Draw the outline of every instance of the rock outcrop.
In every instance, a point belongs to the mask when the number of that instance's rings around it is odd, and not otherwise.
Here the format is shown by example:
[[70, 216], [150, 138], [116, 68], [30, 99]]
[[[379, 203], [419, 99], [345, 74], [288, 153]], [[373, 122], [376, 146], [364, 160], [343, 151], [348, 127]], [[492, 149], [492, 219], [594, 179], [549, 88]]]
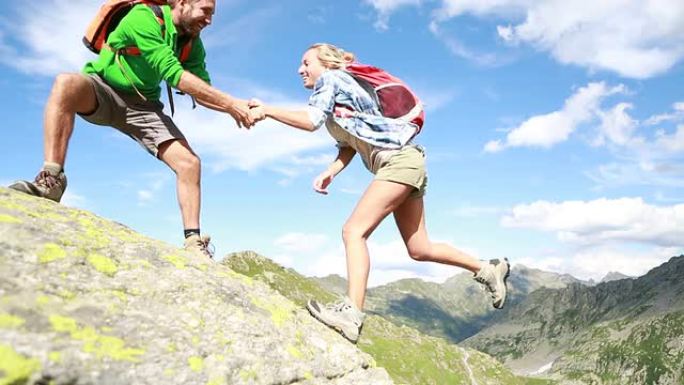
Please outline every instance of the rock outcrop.
[[138, 234], [124, 226], [98, 217], [92, 214], [0, 188], [0, 384], [95, 384], [99, 385], [152, 384], [218, 385], [223, 384], [367, 384], [380, 385], [393, 383], [384, 369], [376, 367], [372, 358], [309, 316], [307, 312], [264, 284], [237, 273], [227, 267]]

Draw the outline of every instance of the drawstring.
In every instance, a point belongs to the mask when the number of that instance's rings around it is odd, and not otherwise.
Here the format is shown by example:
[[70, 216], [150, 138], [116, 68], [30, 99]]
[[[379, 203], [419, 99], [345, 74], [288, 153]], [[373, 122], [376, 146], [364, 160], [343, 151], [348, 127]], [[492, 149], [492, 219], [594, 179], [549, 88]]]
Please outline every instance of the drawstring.
[[106, 43], [103, 46], [103, 48], [108, 49], [113, 52], [114, 52], [115, 56], [115, 60], [120, 70], [126, 79], [131, 85], [138, 95], [145, 101], [147, 101], [147, 99], [137, 88], [128, 74], [120, 60], [120, 54], [126, 52], [126, 48], [119, 49], [115, 49]]

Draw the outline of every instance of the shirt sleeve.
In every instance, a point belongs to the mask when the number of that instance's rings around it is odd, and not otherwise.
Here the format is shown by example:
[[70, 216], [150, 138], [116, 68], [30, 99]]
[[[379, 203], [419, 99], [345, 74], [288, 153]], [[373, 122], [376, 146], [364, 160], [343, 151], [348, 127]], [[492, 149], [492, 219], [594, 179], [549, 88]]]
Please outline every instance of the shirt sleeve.
[[319, 109], [325, 113], [332, 114], [334, 109], [335, 101], [335, 95], [339, 87], [333, 74], [329, 71], [324, 71], [319, 77], [314, 86], [313, 94], [309, 97], [309, 105]]
[[338, 88], [337, 84], [329, 71], [323, 72], [315, 84], [313, 93], [309, 99], [309, 106], [307, 110], [312, 123], [317, 129], [323, 126], [327, 118], [334, 112], [335, 100], [335, 94]]
[[153, 69], [159, 73], [162, 79], [168, 82], [171, 86], [176, 87], [184, 70], [179, 60], [175, 56], [171, 47], [167, 45], [162, 36], [161, 26], [153, 12], [148, 6], [140, 5], [133, 8], [121, 21], [119, 27], [131, 42], [131, 46], [135, 46], [140, 49], [141, 55], [144, 59]]
[[[206, 68], [206, 53], [201, 38], [198, 37], [193, 40], [190, 54], [186, 62], [182, 63], [183, 68], [197, 76], [209, 84], [211, 84], [210, 76]], [[182, 50], [182, 47], [178, 48]]]

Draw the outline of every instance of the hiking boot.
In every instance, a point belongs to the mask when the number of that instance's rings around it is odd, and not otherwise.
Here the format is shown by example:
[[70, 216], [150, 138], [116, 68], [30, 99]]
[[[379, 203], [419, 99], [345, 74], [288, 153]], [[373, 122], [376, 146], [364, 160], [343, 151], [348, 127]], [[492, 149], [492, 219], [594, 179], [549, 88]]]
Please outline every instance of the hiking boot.
[[510, 266], [508, 261], [505, 257], [503, 260], [495, 259], [491, 260], [483, 266], [480, 270], [474, 277], [475, 281], [483, 284], [486, 289], [490, 294], [493, 300], [493, 306], [498, 309], [503, 309], [507, 294], [507, 289], [506, 282], [510, 273]]
[[323, 306], [314, 300], [309, 300], [306, 307], [313, 317], [339, 333], [344, 337], [354, 344], [358, 341], [365, 317], [365, 315], [362, 311], [358, 310], [347, 296], [342, 302], [334, 303]]
[[200, 253], [208, 258], [213, 259], [214, 255], [214, 249], [213, 244], [210, 243], [210, 236], [202, 236], [194, 234], [185, 239], [184, 245], [184, 249], [187, 251]]
[[18, 181], [8, 187], [11, 189], [31, 195], [48, 199], [56, 202], [60, 202], [62, 196], [67, 186], [67, 181], [66, 176], [62, 170], [56, 175], [47, 170], [41, 170], [33, 182], [25, 181]]

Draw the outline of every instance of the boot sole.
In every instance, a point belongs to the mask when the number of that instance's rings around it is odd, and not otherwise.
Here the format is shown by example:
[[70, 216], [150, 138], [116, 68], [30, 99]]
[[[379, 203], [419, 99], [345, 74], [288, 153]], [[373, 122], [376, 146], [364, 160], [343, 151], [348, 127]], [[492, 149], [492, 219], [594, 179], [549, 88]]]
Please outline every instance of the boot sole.
[[35, 187], [33, 187], [31, 183], [26, 181], [18, 181], [7, 187], [10, 189], [30, 195], [40, 197], [42, 196], [40, 194]]
[[[342, 336], [347, 340], [352, 343], [356, 345], [358, 340], [358, 338], [355, 340], [351, 338], [346, 334], [342, 328], [332, 325], [329, 324], [324, 321], [313, 311], [309, 308], [308, 303], [306, 307], [306, 308], [312, 317], [313, 317], [317, 320], [322, 324], [328, 327], [336, 332]], [[359, 330], [359, 336], [363, 327], [363, 323]]]
[[506, 294], [502, 300], [498, 307], [494, 306], [497, 309], [503, 309], [507, 296], [508, 287], [507, 286], [507, 280], [510, 275], [510, 266], [509, 262], [507, 258], [503, 258], [506, 264], [507, 269], [506, 273], [503, 278], [504, 287], [506, 291]]

